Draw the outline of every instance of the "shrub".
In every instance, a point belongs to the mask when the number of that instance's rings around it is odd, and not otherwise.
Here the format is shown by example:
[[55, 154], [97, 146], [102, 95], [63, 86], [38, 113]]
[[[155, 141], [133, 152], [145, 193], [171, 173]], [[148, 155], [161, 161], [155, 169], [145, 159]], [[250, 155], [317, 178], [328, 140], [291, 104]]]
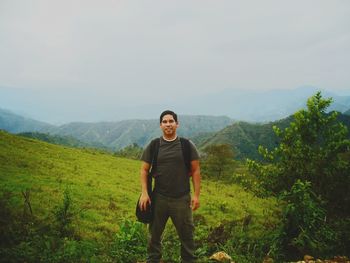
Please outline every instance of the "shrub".
[[116, 262], [121, 263], [133, 263], [144, 259], [147, 253], [147, 232], [145, 226], [141, 223], [126, 219], [121, 222], [119, 231], [116, 234], [113, 242], [111, 246], [110, 255]]
[[306, 254], [310, 254], [316, 256], [327, 256], [327, 251], [331, 252], [333, 247], [331, 244], [334, 243], [335, 235], [333, 231], [329, 228], [325, 219], [326, 214], [326, 210], [322, 207], [322, 203], [312, 190], [310, 182], [302, 182], [301, 180], [297, 180], [290, 191], [282, 194], [281, 199], [286, 203], [282, 212], [282, 223], [278, 229], [276, 230], [272, 248], [272, 252], [277, 258], [284, 254], [287, 259], [297, 259]]

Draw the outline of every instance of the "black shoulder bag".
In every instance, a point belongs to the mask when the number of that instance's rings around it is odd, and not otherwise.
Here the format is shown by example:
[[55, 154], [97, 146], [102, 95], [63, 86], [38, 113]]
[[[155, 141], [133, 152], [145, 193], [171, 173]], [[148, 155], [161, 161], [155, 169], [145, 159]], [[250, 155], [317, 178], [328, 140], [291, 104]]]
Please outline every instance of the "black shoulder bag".
[[147, 224], [151, 223], [153, 219], [153, 211], [152, 206], [153, 206], [152, 189], [152, 176], [155, 171], [156, 173], [157, 160], [159, 148], [160, 141], [160, 137], [156, 139], [152, 140], [150, 146], [150, 150], [152, 158], [152, 161], [150, 170], [148, 174], [147, 181], [147, 190], [148, 194], [151, 199], [151, 204], [147, 204], [146, 210], [141, 210], [140, 205], [140, 200], [141, 194], [137, 202], [136, 207], [136, 216], [138, 221]]

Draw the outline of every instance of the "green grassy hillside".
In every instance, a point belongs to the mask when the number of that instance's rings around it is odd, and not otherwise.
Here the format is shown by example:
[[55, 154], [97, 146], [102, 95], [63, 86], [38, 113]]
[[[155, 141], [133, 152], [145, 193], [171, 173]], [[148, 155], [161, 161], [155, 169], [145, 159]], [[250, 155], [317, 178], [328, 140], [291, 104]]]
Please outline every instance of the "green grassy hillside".
[[[110, 241], [118, 231], [118, 225], [125, 219], [135, 220], [134, 212], [136, 201], [140, 192], [139, 175], [140, 161], [118, 158], [108, 153], [91, 149], [78, 149], [55, 145], [33, 139], [12, 135], [0, 130], [0, 191], [1, 197], [10, 192], [12, 209], [22, 211], [24, 207], [24, 199], [21, 192], [30, 189], [30, 202], [34, 215], [42, 220], [48, 220], [52, 215], [52, 210], [62, 203], [64, 190], [69, 189], [73, 206], [77, 212], [72, 223], [79, 239], [84, 240], [94, 240], [101, 243]], [[249, 216], [249, 230], [246, 235], [258, 236], [262, 235], [267, 226], [273, 226], [277, 219], [272, 216], [276, 210], [276, 202], [271, 199], [260, 199], [245, 191], [240, 186], [208, 181], [202, 181], [201, 207], [195, 214], [195, 218], [201, 219], [203, 229], [209, 232], [199, 234], [207, 235], [214, 229], [224, 222], [242, 222]]]
[[52, 144], [56, 144], [70, 147], [83, 148], [95, 148], [106, 149], [101, 145], [95, 145], [80, 141], [77, 139], [71, 136], [65, 136], [53, 135], [44, 133], [36, 132], [25, 132], [16, 134], [24, 137], [36, 139], [47, 142]]
[[[83, 150], [54, 145], [31, 139], [22, 138], [1, 131], [0, 136], [0, 159], [1, 191], [11, 191], [17, 198], [16, 202], [19, 207], [23, 203], [21, 193], [24, 189], [31, 188], [31, 200], [34, 213], [43, 217], [48, 216], [47, 211], [61, 202], [64, 190], [68, 188], [71, 193], [75, 205], [85, 210], [79, 220], [79, 227], [84, 237], [103, 237], [103, 232], [115, 232], [118, 221], [123, 217], [132, 217], [134, 203], [139, 193], [138, 174], [139, 162], [125, 159], [119, 159], [101, 151], [93, 150]], [[115, 204], [115, 209], [110, 209], [111, 203]]]

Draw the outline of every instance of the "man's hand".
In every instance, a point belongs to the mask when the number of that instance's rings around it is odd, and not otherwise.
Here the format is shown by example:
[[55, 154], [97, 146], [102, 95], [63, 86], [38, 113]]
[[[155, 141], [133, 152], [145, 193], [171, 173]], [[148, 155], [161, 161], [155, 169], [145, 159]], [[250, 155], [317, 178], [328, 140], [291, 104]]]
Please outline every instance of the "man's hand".
[[191, 205], [192, 211], [193, 211], [197, 210], [200, 206], [199, 198], [195, 196], [193, 196], [191, 201]]
[[148, 194], [146, 193], [142, 193], [140, 199], [139, 204], [141, 211], [145, 211], [147, 208], [147, 206], [151, 204], [151, 200]]

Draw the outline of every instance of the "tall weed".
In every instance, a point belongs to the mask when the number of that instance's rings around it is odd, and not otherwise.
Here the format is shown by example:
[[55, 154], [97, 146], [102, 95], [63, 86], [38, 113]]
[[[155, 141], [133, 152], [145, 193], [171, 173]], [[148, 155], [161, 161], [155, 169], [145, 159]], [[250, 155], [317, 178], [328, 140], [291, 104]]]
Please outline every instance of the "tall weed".
[[147, 231], [145, 227], [142, 223], [137, 222], [127, 219], [125, 219], [121, 222], [119, 231], [116, 234], [110, 250], [110, 256], [118, 263], [133, 263], [139, 261], [144, 260], [147, 254]]

